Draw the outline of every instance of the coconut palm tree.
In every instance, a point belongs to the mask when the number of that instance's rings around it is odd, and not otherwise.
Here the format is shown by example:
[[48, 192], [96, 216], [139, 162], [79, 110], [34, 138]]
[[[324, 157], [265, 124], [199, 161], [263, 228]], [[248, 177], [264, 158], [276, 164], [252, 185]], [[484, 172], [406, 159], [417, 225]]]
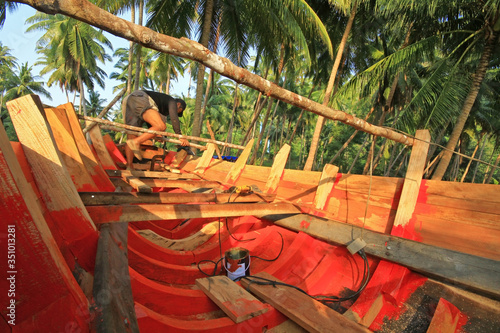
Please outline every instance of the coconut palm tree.
[[17, 66], [17, 70], [11, 75], [7, 77], [3, 84], [3, 88], [5, 92], [4, 99], [6, 100], [10, 100], [29, 94], [38, 94], [44, 96], [50, 100], [52, 99], [49, 92], [45, 89], [43, 81], [41, 81], [41, 77], [33, 74], [33, 66], [29, 66], [28, 63], [25, 63], [20, 66]]
[[78, 91], [80, 95], [80, 107], [85, 111], [85, 91], [84, 84], [89, 90], [94, 90], [94, 83], [97, 83], [100, 87], [104, 87], [104, 79], [107, 75], [98, 65], [97, 61], [104, 63], [112, 58], [106, 53], [104, 45], [112, 49], [112, 45], [102, 32], [89, 25], [77, 20], [59, 14], [55, 15], [50, 15], [39, 12], [26, 20], [32, 24], [26, 31], [41, 30], [45, 32], [37, 43], [37, 53], [42, 54], [42, 60], [36, 63], [45, 66], [40, 73], [44, 74], [52, 72], [46, 85], [50, 86], [55, 83], [67, 91]]

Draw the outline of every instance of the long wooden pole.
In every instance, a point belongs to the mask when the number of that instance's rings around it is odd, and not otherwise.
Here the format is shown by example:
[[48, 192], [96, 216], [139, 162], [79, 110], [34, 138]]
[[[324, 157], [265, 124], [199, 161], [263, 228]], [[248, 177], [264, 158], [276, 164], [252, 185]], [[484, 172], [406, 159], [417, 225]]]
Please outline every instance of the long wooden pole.
[[169, 54], [196, 61], [227, 77], [269, 96], [327, 118], [340, 121], [355, 128], [377, 136], [381, 136], [411, 146], [414, 140], [406, 135], [387, 128], [376, 126], [345, 112], [333, 109], [287, 90], [261, 77], [235, 65], [226, 58], [217, 55], [198, 43], [186, 38], [176, 38], [158, 33], [148, 28], [134, 24], [111, 14], [88, 1], [80, 0], [19, 0], [15, 2], [27, 4], [40, 11], [50, 14], [63, 14], [102, 29], [112, 34], [137, 43], [145, 47]]
[[156, 131], [128, 125], [123, 124], [110, 121], [104, 119], [100, 119], [86, 116], [79, 115], [79, 118], [87, 121], [91, 121], [96, 122], [102, 124], [113, 126], [139, 132], [155, 134], [155, 135], [173, 137], [180, 139], [184, 139], [216, 144], [229, 147], [229, 148], [233, 148], [242, 150], [246, 147], [237, 145], [209, 139], [198, 137], [184, 135], [180, 135], [172, 133], [166, 132]]

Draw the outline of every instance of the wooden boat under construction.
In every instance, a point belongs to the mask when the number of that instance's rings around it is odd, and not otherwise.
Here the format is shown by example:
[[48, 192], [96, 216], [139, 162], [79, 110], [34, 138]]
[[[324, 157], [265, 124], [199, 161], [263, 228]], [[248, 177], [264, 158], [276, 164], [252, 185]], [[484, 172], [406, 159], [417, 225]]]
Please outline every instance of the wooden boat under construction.
[[422, 180], [427, 152], [426, 131], [418, 132], [405, 178], [394, 178], [341, 174], [334, 165], [326, 165], [322, 173], [284, 169], [290, 147], [284, 146], [276, 156], [272, 167], [245, 165], [252, 145], [245, 147], [235, 164], [213, 158], [215, 144], [207, 144], [201, 157], [189, 156], [184, 152], [156, 152], [152, 146], [144, 151], [144, 164], [136, 164], [136, 171], [123, 170], [119, 147], [102, 136], [98, 125], [89, 131], [93, 145], [88, 145], [71, 103], [45, 110], [36, 96], [26, 96], [7, 103], [20, 143], [9, 142], [2, 125], [0, 129], [0, 168], [2, 232], [2, 248], [8, 258], [0, 264], [7, 277], [2, 279], [2, 332], [267, 332], [500, 332], [500, 199], [498, 186]]

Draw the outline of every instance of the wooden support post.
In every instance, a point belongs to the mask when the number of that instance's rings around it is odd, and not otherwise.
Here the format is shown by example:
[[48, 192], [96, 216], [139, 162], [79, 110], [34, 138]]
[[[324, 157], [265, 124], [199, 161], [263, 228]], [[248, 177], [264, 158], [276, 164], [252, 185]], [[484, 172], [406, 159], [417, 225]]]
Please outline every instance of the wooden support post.
[[65, 240], [82, 267], [88, 271], [93, 271], [94, 266], [97, 241], [97, 232], [94, 224], [84, 207], [68, 172], [63, 165], [50, 128], [47, 123], [41, 100], [35, 95], [27, 95], [20, 98], [7, 102], [7, 107], [26, 156], [43, 199], [51, 216]]
[[184, 205], [186, 204], [170, 205], [159, 205], [151, 204], [135, 205], [113, 206], [88, 206], [87, 210], [92, 217], [95, 223], [134, 222], [136, 221], [184, 219], [199, 218], [207, 218], [228, 217], [252, 215], [257, 215], [261, 214], [265, 215], [273, 213], [288, 214], [298, 213], [299, 211], [296, 207], [290, 204], [282, 203], [259, 203], [251, 204], [228, 203], [224, 204], [200, 204]]
[[250, 155], [253, 146], [254, 140], [255, 139], [251, 139], [247, 144], [245, 148], [234, 164], [232, 166], [224, 181], [224, 183], [231, 185], [235, 184], [238, 179], [243, 171]]
[[171, 166], [175, 168], [179, 168], [179, 167], [186, 157], [188, 155], [186, 151], [185, 150], [181, 150], [177, 152], [174, 158], [170, 164]]
[[[33, 189], [26, 179], [13, 151], [3, 126], [0, 121], [0, 214], [2, 221], [2, 228], [4, 252], [7, 258], [7, 242], [10, 250], [12, 244], [18, 249], [15, 255], [15, 260], [4, 260], [0, 263], [0, 267], [4, 273], [4, 277], [0, 282], [0, 289], [4, 291], [5, 304], [0, 312], [5, 319], [9, 321], [7, 292], [11, 287], [9, 278], [14, 276], [16, 296], [9, 299], [15, 302], [15, 330], [21, 332], [36, 332], [43, 328], [48, 331], [61, 332], [66, 330], [68, 326], [68, 318], [72, 318], [72, 328], [83, 331], [88, 330], [89, 306], [87, 299], [78, 285], [55, 240], [44, 217], [43, 213]], [[59, 315], [50, 317], [45, 310], [49, 308]], [[11, 239], [16, 242], [11, 244]]]
[[[246, 288], [282, 313], [305, 329], [309, 332], [325, 333], [328, 332], [362, 332], [367, 333], [372, 331], [346, 318], [337, 312], [296, 289], [280, 285], [259, 285], [260, 279], [250, 277], [241, 279], [242, 286]], [[274, 281], [282, 282], [266, 272], [260, 272], [254, 276]], [[255, 281], [258, 283], [250, 283], [250, 281]]]
[[151, 187], [147, 185], [139, 179], [131, 175], [130, 176], [124, 175], [123, 174], [122, 179], [136, 190], [139, 192], [144, 193], [152, 193], [152, 191]]
[[329, 164], [325, 164], [318, 186], [315, 196], [314, 200], [314, 204], [316, 209], [323, 210], [329, 195], [333, 187], [339, 168], [336, 166]]
[[193, 172], [197, 174], [203, 174], [210, 164], [212, 160], [214, 151], [215, 151], [216, 145], [214, 144], [209, 143], [208, 145], [207, 143], [207, 148], [204, 152]]
[[425, 167], [429, 145], [430, 138], [430, 134], [428, 130], [418, 130], [416, 133], [416, 138], [413, 146], [407, 171], [394, 223], [393, 229], [391, 234], [395, 235], [402, 236], [407, 225], [414, 211], [416, 204], [422, 178]]
[[91, 191], [98, 191], [98, 188], [89, 174], [84, 164], [72, 135], [71, 128], [64, 109], [48, 108], [44, 110], [58, 148], [61, 153], [62, 160], [69, 173], [78, 192]]
[[252, 295], [238, 285], [226, 276], [215, 276], [196, 280], [196, 285], [215, 303], [236, 323], [239, 323], [251, 318], [255, 317], [268, 311], [269, 307], [265, 305]]
[[101, 191], [111, 192], [116, 189], [109, 179], [91, 149], [84, 135], [82, 130], [74, 108], [72, 103], [67, 103], [57, 107], [64, 109], [72, 130], [73, 137], [77, 145], [78, 150], [81, 156], [82, 160], [94, 182]]
[[[212, 140], [215, 141], [215, 136], [212, 130], [209, 120], [207, 118], [207, 128], [208, 130]], [[217, 153], [218, 158], [221, 159], [222, 159], [222, 156], [218, 146], [214, 144], [215, 149]]]
[[135, 311], [130, 279], [127, 252], [127, 238], [128, 224], [106, 224], [101, 226], [98, 244], [93, 294], [94, 299], [98, 308], [96, 322], [97, 332], [123, 332], [138, 333], [139, 329]]
[[283, 174], [291, 147], [287, 144], [284, 144], [283, 146], [277, 154], [273, 163], [269, 177], [265, 186], [264, 193], [274, 193], [276, 192], [281, 178]]

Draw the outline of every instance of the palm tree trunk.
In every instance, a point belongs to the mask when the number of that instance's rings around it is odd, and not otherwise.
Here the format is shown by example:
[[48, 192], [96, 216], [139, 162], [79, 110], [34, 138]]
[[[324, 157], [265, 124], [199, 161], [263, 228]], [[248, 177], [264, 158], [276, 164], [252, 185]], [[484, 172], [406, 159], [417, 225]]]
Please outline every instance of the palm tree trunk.
[[[353, 5], [349, 19], [342, 38], [332, 70], [323, 101], [323, 105], [328, 105], [329, 100], [332, 93], [337, 73], [343, 54], [346, 43], [352, 27], [357, 8], [357, 0], [356, 0]], [[317, 122], [311, 142], [311, 145], [309, 150], [309, 154], [304, 167], [304, 170], [311, 171], [312, 167], [316, 154], [321, 131], [325, 121], [324, 117], [318, 116]]]
[[[233, 102], [233, 106], [231, 118], [230, 123], [228, 129], [228, 131], [225, 142], [227, 143], [232, 141], [232, 136], [234, 124], [235, 115], [237, 106], [238, 94], [238, 83], [235, 83], [235, 88]], [[226, 147], [223, 147], [222, 154], [222, 155], [226, 155], [225, 154]]]
[[[201, 110], [203, 99], [203, 91], [204, 81], [205, 67], [203, 64], [199, 63], [197, 79], [196, 93], [195, 106], [193, 116], [193, 121], [192, 136], [199, 137], [201, 132], [201, 125], [200, 121], [201, 115]], [[207, 48], [211, 32], [211, 24], [213, 15], [214, 7], [214, 0], [207, 0], [205, 6], [205, 16], [203, 20], [203, 25], [201, 37], [200, 44]]]
[[[481, 160], [483, 155], [486, 144], [488, 142], [489, 138], [489, 134], [487, 134], [486, 133], [485, 138], [481, 147], [480, 152], [478, 159]], [[481, 163], [479, 162], [477, 162], [474, 170], [473, 177], [471, 182], [474, 184], [477, 173], [479, 167]]]
[[[139, 88], [140, 79], [141, 75], [141, 53], [142, 47], [138, 44], [136, 50], [137, 51], [136, 58], [136, 69], [135, 74], [136, 78], [134, 86], [134, 90], [138, 90]], [[139, 9], [138, 25], [142, 26], [143, 20], [144, 4], [144, 0], [139, 0]]]
[[500, 153], [497, 157], [496, 161], [495, 161], [494, 165], [490, 171], [486, 179], [483, 183], [488, 184], [490, 184], [492, 178], [500, 162]]
[[436, 169], [432, 178], [434, 180], [442, 180], [445, 173], [451, 160], [454, 148], [459, 140], [467, 119], [478, 94], [482, 82], [485, 76], [495, 43], [498, 35], [498, 31], [492, 31], [486, 39], [486, 43], [479, 64], [473, 77], [473, 82], [468, 95], [465, 100], [463, 107], [451, 134], [443, 156]]
[[464, 181], [469, 170], [476, 153], [479, 148], [479, 147], [484, 136], [484, 133], [481, 133], [480, 139], [478, 141], [476, 145], [470, 160], [469, 161], [462, 177], [460, 182], [462, 182]]
[[269, 141], [269, 139], [272, 127], [272, 124], [275, 119], [275, 115], [279, 105], [279, 99], [276, 103], [273, 113], [271, 116], [271, 126], [268, 126], [267, 131], [266, 137], [264, 143], [264, 145], [260, 159], [260, 161], [259, 165], [262, 166], [264, 159], [267, 146], [267, 144]]
[[[130, 41], [129, 43], [129, 47], [128, 68], [127, 89], [127, 95], [131, 93], [132, 87], [132, 68], [133, 54], [134, 42]], [[135, 23], [135, 4], [131, 5], [131, 23]]]
[[[295, 124], [294, 129], [289, 140], [288, 138], [285, 140], [290, 146], [296, 133], [296, 131], [303, 116], [305, 110], [303, 108]], [[316, 86], [316, 84], [312, 84], [314, 85], [312, 86], [308, 96], [308, 98], [309, 100]]]

